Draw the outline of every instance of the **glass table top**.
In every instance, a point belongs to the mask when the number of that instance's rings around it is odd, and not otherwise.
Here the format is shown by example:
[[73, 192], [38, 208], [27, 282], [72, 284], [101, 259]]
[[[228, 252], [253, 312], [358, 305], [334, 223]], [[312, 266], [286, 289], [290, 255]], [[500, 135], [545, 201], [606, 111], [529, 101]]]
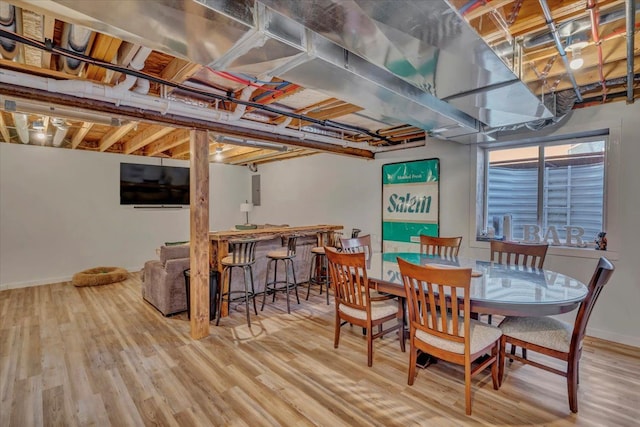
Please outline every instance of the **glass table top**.
[[374, 253], [371, 257], [367, 275], [371, 279], [402, 285], [399, 269], [396, 259], [400, 257], [409, 262], [422, 265], [429, 264], [452, 267], [471, 268], [473, 277], [471, 283], [471, 300], [478, 302], [485, 302], [493, 304], [561, 304], [581, 301], [587, 295], [588, 289], [582, 282], [569, 276], [553, 271], [523, 266], [505, 265], [484, 261], [461, 258], [442, 258], [438, 256], [429, 256], [416, 253]]

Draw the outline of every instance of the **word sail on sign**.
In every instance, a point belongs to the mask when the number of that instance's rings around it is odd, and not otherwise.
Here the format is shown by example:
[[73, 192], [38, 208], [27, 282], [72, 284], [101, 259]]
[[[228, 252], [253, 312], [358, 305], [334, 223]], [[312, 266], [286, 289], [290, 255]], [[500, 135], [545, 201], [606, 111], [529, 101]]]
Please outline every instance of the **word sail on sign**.
[[428, 159], [415, 161], [384, 164], [382, 170], [383, 197], [382, 204], [382, 228], [383, 252], [419, 252], [419, 234], [434, 236], [439, 236], [439, 159]]

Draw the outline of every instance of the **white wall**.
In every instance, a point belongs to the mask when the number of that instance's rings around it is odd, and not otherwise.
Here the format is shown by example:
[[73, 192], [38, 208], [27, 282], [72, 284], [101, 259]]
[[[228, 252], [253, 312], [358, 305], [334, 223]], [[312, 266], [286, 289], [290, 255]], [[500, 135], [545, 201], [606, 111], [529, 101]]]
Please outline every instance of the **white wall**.
[[[145, 261], [156, 257], [155, 249], [166, 241], [189, 240], [189, 209], [137, 209], [119, 204], [119, 162], [159, 164], [159, 159], [32, 146], [1, 143], [0, 148], [0, 289], [69, 280], [74, 273], [92, 267], [113, 265], [132, 270], [140, 269]], [[211, 229], [226, 229], [242, 221], [239, 205], [248, 196], [249, 178], [246, 168], [215, 164], [210, 167], [210, 219]], [[188, 166], [188, 162], [165, 160], [164, 165]]]
[[[440, 141], [429, 141], [427, 147], [378, 155], [375, 162], [330, 155], [319, 155], [269, 164], [260, 167], [262, 186], [262, 205], [252, 213], [255, 222], [287, 222], [293, 225], [324, 223], [343, 224], [347, 230], [354, 226], [379, 238], [381, 231], [381, 165], [385, 163], [439, 157], [441, 166], [440, 219], [441, 235], [463, 235], [461, 255], [489, 259], [488, 244], [476, 242], [472, 235], [475, 229], [469, 225], [475, 217], [475, 208], [472, 204], [475, 196], [475, 147]], [[618, 102], [610, 105], [576, 110], [566, 124], [553, 132], [557, 134], [606, 127], [616, 128], [620, 138], [617, 158], [609, 158], [608, 173], [614, 180], [609, 187], [608, 213], [615, 213], [608, 218], [607, 229], [615, 240], [608, 240], [612, 251], [605, 253], [616, 264], [616, 272], [600, 298], [590, 321], [588, 333], [593, 336], [640, 347], [640, 311], [636, 308], [640, 297], [640, 228], [637, 223], [640, 209], [640, 103], [629, 105]], [[581, 253], [550, 250], [545, 266], [587, 282], [593, 273], [600, 252]]]

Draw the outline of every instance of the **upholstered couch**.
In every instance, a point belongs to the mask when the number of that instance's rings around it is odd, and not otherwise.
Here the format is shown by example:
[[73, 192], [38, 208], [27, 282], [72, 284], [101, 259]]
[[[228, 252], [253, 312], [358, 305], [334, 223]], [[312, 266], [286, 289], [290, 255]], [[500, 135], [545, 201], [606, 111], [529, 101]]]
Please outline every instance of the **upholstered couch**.
[[159, 250], [159, 260], [155, 260], [147, 261], [144, 266], [143, 276], [142, 293], [143, 298], [159, 310], [162, 314], [166, 316], [187, 310], [185, 286], [183, 271], [189, 268], [189, 245], [176, 245], [174, 246], [161, 246]]

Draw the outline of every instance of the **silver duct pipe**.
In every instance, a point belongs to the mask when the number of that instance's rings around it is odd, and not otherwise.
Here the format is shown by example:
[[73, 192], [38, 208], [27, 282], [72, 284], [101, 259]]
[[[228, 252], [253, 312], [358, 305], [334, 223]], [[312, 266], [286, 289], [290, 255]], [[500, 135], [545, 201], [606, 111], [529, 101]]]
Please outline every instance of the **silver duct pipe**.
[[20, 140], [24, 144], [29, 144], [28, 116], [26, 114], [14, 113], [12, 115], [16, 130]]
[[626, 6], [626, 20], [627, 42], [627, 103], [630, 104], [634, 103], [634, 98], [633, 94], [634, 90], [634, 42], [635, 20], [635, 9], [633, 0], [626, 0], [625, 4]]
[[56, 129], [56, 131], [53, 136], [52, 145], [56, 147], [60, 147], [64, 141], [69, 129], [69, 125], [67, 125], [64, 119], [58, 118], [53, 118], [51, 122]]
[[564, 65], [573, 87], [576, 94], [577, 101], [582, 103], [582, 97], [580, 92], [576, 81], [572, 71], [569, 65], [569, 61], [567, 58], [566, 53], [563, 47], [559, 37], [557, 29], [554, 22], [548, 5], [546, 0], [539, 0], [539, 1], [544, 13], [546, 22], [550, 30], [556, 44], [557, 49], [563, 61]]

